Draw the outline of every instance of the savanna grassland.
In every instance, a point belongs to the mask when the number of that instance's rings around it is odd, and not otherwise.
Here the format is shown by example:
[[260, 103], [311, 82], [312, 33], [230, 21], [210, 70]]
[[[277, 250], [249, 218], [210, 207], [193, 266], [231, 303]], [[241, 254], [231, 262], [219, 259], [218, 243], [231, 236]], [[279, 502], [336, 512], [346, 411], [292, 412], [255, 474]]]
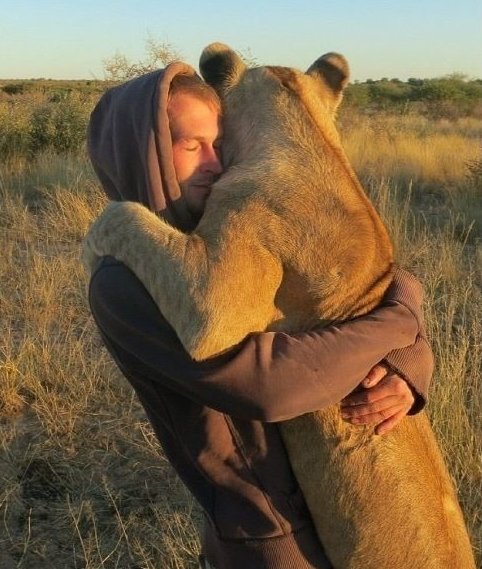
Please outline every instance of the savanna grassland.
[[[5, 569], [111, 569], [176, 569], [196, 567], [198, 509], [164, 458], [141, 409], [132, 392], [102, 346], [86, 304], [86, 276], [79, 260], [82, 236], [106, 201], [88, 163], [83, 145], [88, 114], [105, 83], [45, 83], [37, 85], [10, 83], [0, 93], [0, 299], [0, 568]], [[458, 491], [479, 563], [482, 568], [482, 303], [482, 109], [441, 102], [426, 106], [405, 101], [400, 104], [355, 105], [360, 89], [353, 92], [340, 116], [340, 127], [347, 153], [388, 226], [396, 246], [398, 262], [416, 273], [424, 284], [426, 324], [437, 360], [428, 410]]]

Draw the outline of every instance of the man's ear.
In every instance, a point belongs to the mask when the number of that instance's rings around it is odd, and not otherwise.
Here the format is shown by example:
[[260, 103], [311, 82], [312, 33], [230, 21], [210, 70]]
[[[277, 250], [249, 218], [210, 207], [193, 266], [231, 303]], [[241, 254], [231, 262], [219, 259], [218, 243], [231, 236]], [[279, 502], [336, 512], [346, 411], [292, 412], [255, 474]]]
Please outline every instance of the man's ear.
[[341, 102], [343, 92], [349, 81], [350, 72], [348, 63], [344, 56], [338, 53], [330, 52], [318, 58], [309, 68], [306, 73], [316, 79], [321, 80], [326, 87], [331, 91], [335, 107]]
[[246, 69], [246, 65], [238, 55], [230, 48], [226, 45], [221, 43], [212, 43], [205, 48], [202, 53], [200, 59], [199, 67], [204, 80], [214, 88], [221, 97], [231, 87], [237, 83]]

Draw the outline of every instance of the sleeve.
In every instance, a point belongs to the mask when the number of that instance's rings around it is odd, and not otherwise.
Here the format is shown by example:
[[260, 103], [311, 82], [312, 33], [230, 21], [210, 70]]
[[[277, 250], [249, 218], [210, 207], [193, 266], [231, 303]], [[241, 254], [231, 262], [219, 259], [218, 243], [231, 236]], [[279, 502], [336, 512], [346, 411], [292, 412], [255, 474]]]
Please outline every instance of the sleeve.
[[[390, 351], [383, 361], [390, 369], [406, 380], [411, 388], [415, 398], [414, 404], [408, 414], [416, 414], [424, 408], [428, 398], [428, 391], [434, 367], [433, 353], [427, 338], [423, 319], [422, 308], [423, 292], [421, 286], [413, 275], [399, 268], [395, 274], [393, 283], [387, 294], [417, 308], [415, 312], [419, 325], [419, 332], [413, 345]], [[418, 288], [419, 301], [407, 300], [406, 285], [409, 281], [414, 289]]]
[[106, 257], [91, 277], [89, 296], [92, 313], [110, 351], [122, 368], [135, 376], [137, 366], [143, 378], [156, 382], [198, 402], [230, 415], [246, 419], [274, 422], [285, 420], [323, 408], [339, 401], [354, 389], [373, 366], [385, 357], [390, 350], [405, 348], [415, 342], [419, 329], [417, 315], [419, 296], [415, 287], [405, 283], [406, 305], [395, 298], [396, 294], [388, 295], [380, 307], [362, 317], [307, 333], [291, 335], [269, 332], [251, 335], [239, 345], [222, 355], [204, 362], [194, 362], [183, 348], [174, 331], [162, 316], [142, 284], [128, 268], [114, 259]]

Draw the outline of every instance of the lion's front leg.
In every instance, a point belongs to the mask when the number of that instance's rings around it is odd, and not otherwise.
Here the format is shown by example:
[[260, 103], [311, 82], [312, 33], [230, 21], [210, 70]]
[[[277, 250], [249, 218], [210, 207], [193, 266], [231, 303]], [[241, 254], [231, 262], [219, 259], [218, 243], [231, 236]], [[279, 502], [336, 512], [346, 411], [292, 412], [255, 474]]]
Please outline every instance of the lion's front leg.
[[156, 249], [163, 248], [171, 249], [173, 254], [177, 251], [182, 254], [186, 241], [186, 235], [172, 227], [140, 204], [133, 202], [110, 202], [92, 225], [84, 238], [83, 249], [83, 261], [88, 271], [92, 272], [99, 258], [108, 255], [114, 256], [132, 268], [133, 263], [140, 268], [147, 257], [146, 247], [151, 243]]
[[[185, 329], [192, 328], [192, 322], [199, 321], [195, 303], [190, 301], [189, 294], [195, 287], [198, 291], [197, 297], [202, 296], [202, 284], [207, 282], [205, 273], [206, 269], [204, 246], [197, 246], [193, 239], [166, 223], [142, 205], [132, 202], [112, 202], [105, 209], [91, 227], [84, 240], [83, 260], [89, 272], [93, 270], [99, 258], [108, 255], [113, 256], [130, 268], [144, 285], [153, 298], [162, 313], [174, 327], [182, 340]], [[189, 241], [191, 254], [186, 254]]]
[[127, 202], [111, 203], [93, 225], [86, 237], [84, 246], [86, 263], [91, 270], [97, 258], [109, 254], [126, 264], [143, 283], [164, 316], [174, 328], [183, 345], [194, 359], [201, 360], [214, 356], [238, 343], [249, 333], [264, 330], [278, 314], [273, 302], [282, 277], [281, 264], [259, 242], [255, 236], [247, 237], [245, 215], [240, 215], [229, 224], [221, 224], [213, 230], [214, 239], [202, 234], [186, 235], [170, 226], [139, 204]]

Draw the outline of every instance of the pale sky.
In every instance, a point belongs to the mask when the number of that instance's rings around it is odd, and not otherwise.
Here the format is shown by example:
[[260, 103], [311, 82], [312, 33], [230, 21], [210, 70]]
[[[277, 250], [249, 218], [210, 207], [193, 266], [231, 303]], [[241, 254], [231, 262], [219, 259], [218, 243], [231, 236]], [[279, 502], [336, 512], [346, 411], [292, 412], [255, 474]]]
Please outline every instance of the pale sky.
[[354, 79], [363, 80], [385, 77], [405, 80], [410, 77], [423, 78], [437, 77], [453, 73], [463, 73], [472, 78], [482, 78], [482, 0], [404, 0], [400, 1], [364, 0], [312, 0], [278, 1], [228, 0], [144, 0], [137, 2], [121, 0], [0, 0], [0, 78], [25, 78], [88, 79], [104, 77], [102, 61], [119, 52], [136, 61], [143, 58], [146, 39], [151, 36], [157, 40], [169, 42], [182, 53], [184, 60], [196, 67], [203, 47], [214, 41], [221, 41], [240, 51], [248, 50], [262, 64], [285, 65], [305, 69], [320, 55], [329, 51], [338, 51], [348, 58]]

